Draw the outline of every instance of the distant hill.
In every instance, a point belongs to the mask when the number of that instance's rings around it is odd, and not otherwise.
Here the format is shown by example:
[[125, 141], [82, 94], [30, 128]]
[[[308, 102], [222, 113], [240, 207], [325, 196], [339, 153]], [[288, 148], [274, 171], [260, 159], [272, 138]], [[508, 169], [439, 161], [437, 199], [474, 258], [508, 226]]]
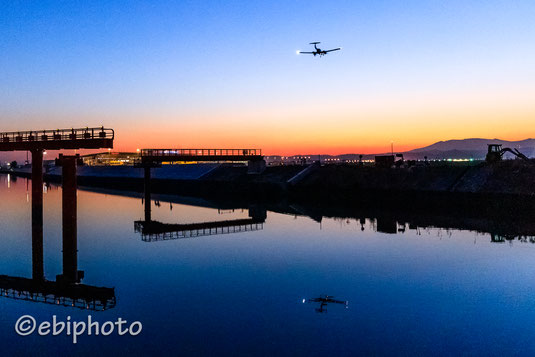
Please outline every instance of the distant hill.
[[535, 147], [535, 139], [527, 139], [519, 141], [509, 141], [497, 139], [490, 139], [473, 138], [469, 139], [440, 141], [429, 146], [412, 150], [408, 152], [416, 152], [431, 151], [435, 150], [442, 151], [458, 150], [465, 151], [486, 149], [487, 144], [501, 144], [505, 147], [518, 148], [518, 149]]
[[535, 139], [527, 139], [519, 141], [509, 141], [497, 139], [469, 138], [471, 139], [453, 140], [441, 141], [425, 147], [412, 150], [403, 154], [410, 159], [417, 159], [426, 156], [430, 159], [443, 158], [457, 158], [461, 159], [466, 158], [483, 159], [487, 152], [487, 144], [501, 144], [503, 147], [516, 148], [529, 157], [535, 156]]

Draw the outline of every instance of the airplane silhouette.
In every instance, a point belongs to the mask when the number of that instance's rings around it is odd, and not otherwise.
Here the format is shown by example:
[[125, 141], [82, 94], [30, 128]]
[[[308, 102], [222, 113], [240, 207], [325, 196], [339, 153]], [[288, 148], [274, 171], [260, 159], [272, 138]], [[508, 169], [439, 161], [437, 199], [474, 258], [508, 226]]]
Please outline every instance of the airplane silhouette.
[[321, 42], [312, 42], [311, 45], [314, 45], [315, 51], [311, 52], [309, 52], [297, 51], [297, 54], [311, 54], [315, 56], [317, 55], [322, 56], [323, 56], [330, 52], [341, 50], [341, 48], [337, 48], [328, 50], [322, 50], [316, 46]]

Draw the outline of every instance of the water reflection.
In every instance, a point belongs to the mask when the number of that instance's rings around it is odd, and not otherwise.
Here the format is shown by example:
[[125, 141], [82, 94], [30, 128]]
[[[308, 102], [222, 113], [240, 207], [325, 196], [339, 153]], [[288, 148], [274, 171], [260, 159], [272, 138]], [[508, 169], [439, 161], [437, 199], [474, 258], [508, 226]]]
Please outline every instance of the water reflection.
[[[29, 278], [0, 275], [0, 295], [4, 297], [12, 299], [46, 303], [99, 311], [109, 309], [115, 307], [116, 301], [114, 288], [97, 287], [80, 283], [84, 275], [83, 271], [77, 271], [77, 260], [63, 259], [63, 268], [64, 274], [56, 276], [56, 281], [51, 281], [44, 278], [43, 269], [44, 271], [42, 240], [36, 242], [33, 238], [32, 240], [32, 264], [33, 278]], [[76, 251], [72, 250], [73, 244], [63, 245], [68, 249], [63, 253], [76, 258]], [[77, 279], [73, 281], [68, 277], [76, 270]], [[42, 232], [42, 224], [41, 227], [34, 227], [33, 231], [38, 230]]]
[[64, 185], [63, 194], [63, 219], [62, 223], [63, 237], [62, 241], [63, 263], [63, 273], [56, 276], [56, 280], [52, 281], [45, 278], [43, 252], [44, 248], [43, 229], [43, 206], [42, 191], [36, 195], [36, 199], [32, 199], [32, 218], [31, 222], [32, 230], [32, 278], [0, 275], [0, 295], [7, 298], [87, 309], [96, 311], [109, 309], [115, 307], [116, 301], [114, 288], [99, 287], [81, 284], [85, 272], [78, 270], [77, 227], [77, 216], [76, 181]]
[[[461, 349], [469, 354], [505, 355], [512, 350], [522, 350], [532, 356], [535, 347], [529, 327], [535, 322], [533, 299], [535, 288], [533, 246], [517, 244], [519, 235], [534, 236], [532, 219], [524, 217], [490, 216], [476, 212], [458, 212], [450, 206], [440, 210], [395, 210], [390, 208], [317, 206], [295, 202], [275, 203], [238, 201], [155, 195], [151, 221], [182, 225], [252, 218], [254, 210], [266, 216], [262, 231], [218, 237], [146, 244], [133, 229], [134, 220], [145, 221], [141, 193], [103, 191], [98, 193], [78, 191], [79, 231], [77, 246], [80, 250], [76, 267], [61, 253], [63, 242], [60, 230], [62, 190], [53, 185], [45, 199], [44, 234], [45, 272], [82, 277], [79, 270], [86, 270], [84, 281], [93, 285], [116, 286], [120, 301], [114, 308], [98, 314], [101, 319], [118, 316], [143, 322], [143, 336], [122, 343], [115, 339], [92, 337], [81, 341], [71, 353], [71, 343], [56, 339], [28, 338], [24, 340], [26, 349], [57, 348], [57, 355], [124, 353], [125, 344], [133, 354], [206, 355], [274, 355], [284, 350], [286, 355], [429, 355], [438, 350], [450, 355]], [[4, 177], [0, 177], [3, 264], [0, 273], [31, 278], [29, 238], [25, 253], [20, 243], [31, 234], [28, 224], [30, 210], [25, 201], [24, 183], [21, 179], [8, 190]], [[42, 318], [58, 313], [80, 318], [90, 312], [56, 308], [51, 305], [22, 303], [3, 299], [4, 322], [0, 327], [8, 355], [13, 355], [13, 323], [23, 314], [31, 313]], [[492, 235], [514, 237], [514, 245], [490, 243]], [[74, 293], [56, 292], [45, 296], [48, 303], [57, 303], [56, 297]], [[52, 282], [54, 286], [80, 287], [81, 283], [66, 283], [60, 278]], [[328, 299], [352, 302], [350, 309], [339, 303], [329, 303]], [[8, 295], [25, 296], [31, 288], [16, 286], [26, 292]], [[475, 247], [471, 240], [474, 236], [482, 238]], [[72, 306], [72, 300], [60, 300], [60, 304]], [[2, 286], [15, 284], [6, 277]], [[77, 303], [87, 309], [85, 299]], [[34, 286], [46, 286], [28, 279]], [[477, 352], [470, 346], [480, 346]]]
[[[151, 203], [150, 196], [145, 195], [144, 204], [145, 220], [139, 220], [134, 222], [134, 227], [136, 232], [142, 234], [142, 241], [149, 242], [206, 236], [230, 234], [262, 230], [267, 216], [267, 212], [265, 208], [252, 205], [248, 210], [250, 219], [238, 219], [215, 221], [210, 221], [182, 224], [174, 224], [164, 223], [152, 220], [151, 213]], [[155, 206], [161, 207], [161, 200], [155, 200]], [[172, 202], [169, 202], [169, 210], [172, 211]], [[225, 214], [225, 210], [219, 210], [219, 214]]]
[[334, 299], [334, 296], [324, 295], [322, 295], [317, 298], [305, 299], [303, 299], [303, 303], [307, 302], [310, 303], [319, 303], [319, 307], [314, 310], [318, 313], [326, 313], [328, 304], [334, 304], [343, 305], [347, 309], [349, 305], [349, 302], [347, 301], [338, 300]]
[[517, 241], [524, 243], [535, 243], [535, 227], [530, 221], [518, 221], [514, 224], [483, 217], [464, 220], [454, 219], [444, 219], [444, 217], [434, 216], [423, 216], [408, 218], [402, 216], [398, 218], [390, 217], [344, 218], [334, 217], [334, 219], [345, 225], [351, 225], [354, 221], [361, 231], [371, 230], [371, 231], [385, 234], [400, 235], [413, 231], [418, 236], [433, 233], [440, 237], [445, 236], [451, 236], [453, 231], [471, 231], [475, 232], [479, 235], [487, 235], [492, 243], [500, 243]]
[[[492, 215], [474, 210], [456, 212], [454, 207], [446, 205], [441, 210], [419, 211], [413, 210], [409, 207], [404, 210], [378, 209], [374, 207], [341, 207], [306, 205], [294, 203], [247, 203], [228, 200], [222, 201], [179, 196], [156, 195], [155, 206], [161, 208], [163, 202], [168, 203], [171, 212], [174, 204], [184, 204], [199, 207], [217, 209], [220, 214], [240, 209], [249, 211], [249, 219], [225, 220], [183, 224], [169, 224], [152, 220], [150, 202], [142, 199], [145, 209], [145, 220], [134, 221], [135, 232], [142, 234], [142, 241], [155, 241], [244, 232], [263, 229], [268, 211], [299, 217], [308, 217], [321, 225], [324, 218], [333, 219], [347, 226], [355, 224], [362, 232], [369, 230], [379, 233], [397, 235], [412, 231], [419, 235], [428, 234], [432, 231], [439, 236], [450, 236], [453, 231], [471, 231], [488, 236], [491, 243], [500, 243], [517, 241], [525, 243], [535, 243], [535, 223], [528, 212], [524, 215], [511, 214], [511, 212], [496, 212]], [[138, 197], [138, 194], [106, 190], [108, 194]], [[90, 191], [101, 192], [97, 188]]]

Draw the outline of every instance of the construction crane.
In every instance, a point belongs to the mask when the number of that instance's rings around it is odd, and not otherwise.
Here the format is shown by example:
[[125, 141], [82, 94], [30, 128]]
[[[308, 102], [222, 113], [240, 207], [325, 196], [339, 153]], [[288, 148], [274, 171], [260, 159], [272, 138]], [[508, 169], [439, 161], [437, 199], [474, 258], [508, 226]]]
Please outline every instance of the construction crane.
[[517, 149], [506, 148], [502, 148], [502, 144], [488, 144], [488, 151], [486, 157], [486, 162], [491, 163], [497, 162], [502, 160], [503, 156], [507, 151], [519, 158], [530, 162], [529, 158], [522, 153]]

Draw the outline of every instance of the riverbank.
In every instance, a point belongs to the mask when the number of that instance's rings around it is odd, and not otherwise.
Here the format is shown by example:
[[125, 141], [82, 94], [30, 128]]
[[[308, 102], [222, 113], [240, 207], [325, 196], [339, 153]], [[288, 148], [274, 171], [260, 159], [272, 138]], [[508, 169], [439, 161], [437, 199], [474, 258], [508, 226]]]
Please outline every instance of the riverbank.
[[[433, 204], [438, 200], [452, 200], [469, 201], [475, 197], [488, 199], [491, 209], [495, 202], [511, 201], [520, 206], [535, 200], [535, 164], [518, 160], [509, 160], [490, 165], [485, 163], [474, 165], [448, 165], [416, 166], [408, 168], [379, 168], [367, 166], [345, 165], [327, 165], [314, 167], [294, 166], [268, 167], [263, 173], [256, 175], [248, 174], [246, 166], [213, 164], [197, 165], [168, 165], [152, 169], [151, 189], [155, 193], [165, 193], [204, 197], [242, 197], [248, 200], [275, 201], [287, 198], [300, 201], [343, 204], [358, 201], [365, 202], [382, 200], [399, 201], [400, 205], [410, 203], [411, 198]], [[80, 185], [113, 189], [142, 192], [144, 188], [142, 169], [131, 167], [105, 167], [87, 166], [78, 168], [78, 180]], [[52, 182], [61, 182], [61, 168], [54, 168], [45, 173], [45, 180]], [[29, 169], [11, 173], [18, 176], [30, 177]]]

